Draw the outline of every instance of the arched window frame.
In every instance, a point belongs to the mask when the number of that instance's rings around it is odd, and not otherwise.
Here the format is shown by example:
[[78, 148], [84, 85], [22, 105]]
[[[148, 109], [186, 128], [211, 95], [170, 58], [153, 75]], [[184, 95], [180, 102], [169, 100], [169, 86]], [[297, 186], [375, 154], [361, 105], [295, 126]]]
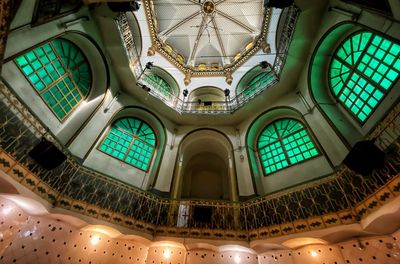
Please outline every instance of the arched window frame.
[[[16, 65], [35, 91], [61, 123], [65, 121], [74, 111], [88, 96], [92, 87], [92, 70], [87, 58], [84, 53], [79, 47], [69, 40], [62, 38], [55, 38], [34, 47], [33, 47], [14, 59]], [[65, 56], [66, 50], [63, 55], [59, 53], [55, 47], [56, 43], [60, 44], [67, 43], [69, 47], [75, 50], [74, 58]], [[70, 68], [70, 64], [78, 58], [82, 59]], [[63, 101], [68, 104], [69, 108], [61, 107]], [[30, 68], [31, 72], [28, 73], [23, 70]], [[72, 55], [71, 50], [68, 50], [68, 55]], [[31, 60], [28, 56], [34, 56], [31, 58], [37, 58]], [[57, 106], [62, 109], [57, 112]], [[33, 64], [37, 61], [40, 66]], [[66, 114], [60, 115], [61, 111]], [[67, 63], [62, 59], [66, 58]], [[23, 60], [27, 64], [22, 64]]]
[[[152, 87], [159, 88], [157, 87], [162, 87], [161, 89], [157, 89], [157, 91], [163, 94], [164, 96], [169, 97], [174, 96], [174, 90], [168, 82], [164, 79], [158, 75], [154, 73], [149, 73], [151, 74], [146, 74], [143, 78], [145, 81], [152, 85]], [[162, 85], [166, 84], [167, 86], [167, 90], [166, 87]], [[155, 79], [159, 78], [158, 79], [158, 80]]]
[[245, 93], [246, 97], [250, 96], [266, 86], [270, 83], [272, 82], [275, 77], [274, 73], [271, 71], [269, 72], [262, 72], [253, 77], [248, 83], [247, 86], [243, 92]]
[[[336, 48], [329, 64], [328, 73], [328, 85], [331, 96], [336, 99], [350, 116], [360, 125], [364, 125], [373, 114], [399, 79], [400, 73], [400, 51], [396, 55], [391, 53], [391, 49], [397, 46], [397, 49], [400, 49], [399, 42], [388, 36], [384, 36], [371, 30], [363, 29], [352, 33], [343, 40]], [[346, 62], [347, 59], [342, 59], [338, 54], [347, 41], [351, 41], [353, 46], [352, 38], [360, 34], [369, 34], [371, 35], [361, 52], [355, 56], [358, 58], [354, 61], [354, 51], [352, 46], [352, 52], [347, 58], [351, 57], [352, 63]], [[345, 80], [343, 80], [343, 87], [335, 95], [338, 84], [332, 86], [332, 80], [337, 77], [341, 77], [341, 73], [333, 77], [331, 72], [335, 69], [334, 65], [337, 61], [349, 69], [344, 75], [348, 74]], [[382, 49], [379, 49], [384, 42], [391, 42], [387, 52]], [[393, 57], [393, 61], [389, 64], [385, 62], [386, 57], [388, 53]], [[374, 80], [374, 74], [384, 76], [378, 82]], [[389, 72], [398, 74], [395, 78], [388, 79]], [[363, 71], [368, 68], [372, 72], [371, 76], [366, 75]], [[380, 58], [375, 56], [379, 50], [385, 52]], [[387, 68], [383, 73], [378, 71], [382, 65]], [[360, 110], [357, 114], [353, 112], [352, 108], [356, 109], [355, 104]], [[354, 83], [354, 88], [352, 90], [347, 86], [350, 83]], [[370, 57], [368, 64], [362, 60], [368, 56]], [[376, 68], [368, 67], [370, 63], [377, 64]], [[369, 53], [370, 47], [372, 51], [376, 47], [373, 55]], [[376, 38], [381, 40], [379, 43], [374, 43]], [[386, 88], [382, 86], [385, 81]], [[357, 67], [361, 66], [362, 71]], [[361, 102], [365, 103], [362, 106]], [[351, 97], [356, 99], [349, 99]]]
[[[264, 176], [268, 176], [274, 173], [300, 163], [304, 162], [321, 155], [321, 151], [319, 150], [315, 141], [307, 126], [297, 119], [284, 117], [282, 118], [276, 119], [266, 125], [261, 131], [257, 138], [256, 146], [259, 156], [259, 160]], [[284, 122], [286, 120], [294, 125], [298, 125], [299, 127], [287, 134], [283, 135], [279, 135], [279, 129], [276, 124], [280, 122]], [[260, 146], [260, 141], [269, 127], [276, 135], [276, 139], [264, 145]], [[264, 165], [264, 163], [268, 161], [268, 159], [273, 159], [273, 164]], [[290, 144], [290, 149], [287, 148], [288, 144]], [[270, 151], [265, 151], [268, 147]], [[299, 150], [298, 154], [296, 150]]]
[[[143, 171], [148, 172], [151, 167], [151, 164], [154, 157], [155, 151], [157, 148], [157, 137], [153, 127], [143, 120], [133, 116], [124, 116], [113, 121], [97, 148], [101, 152], [113, 158], [121, 161], [131, 166]], [[143, 160], [138, 160], [144, 157], [140, 155], [136, 156], [132, 147], [138, 148], [140, 147], [142, 152], [147, 153], [148, 161], [145, 168], [142, 166], [138, 166], [134, 163], [135, 161], [143, 163]], [[148, 130], [149, 128], [154, 138], [154, 143], [152, 144], [142, 139], [140, 134], [144, 124]], [[128, 122], [129, 128], [137, 132], [130, 132], [115, 125], [124, 120], [130, 120], [139, 122], [136, 127], [134, 123]], [[120, 155], [114, 155], [111, 151], [118, 151]], [[139, 145], [135, 144], [139, 141]], [[131, 138], [130, 141], [126, 139]], [[125, 147], [127, 149], [123, 152]], [[152, 149], [149, 151], [149, 147]], [[117, 144], [112, 144], [113, 142]]]

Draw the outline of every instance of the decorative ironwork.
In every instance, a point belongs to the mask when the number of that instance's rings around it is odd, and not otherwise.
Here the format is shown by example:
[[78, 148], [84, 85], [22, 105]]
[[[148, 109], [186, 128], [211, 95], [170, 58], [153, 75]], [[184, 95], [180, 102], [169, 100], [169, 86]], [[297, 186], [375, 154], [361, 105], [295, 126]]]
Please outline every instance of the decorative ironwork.
[[[197, 102], [188, 102], [183, 100], [177, 95], [171, 93], [161, 92], [158, 86], [153, 86], [149, 83], [151, 89], [148, 93], [157, 98], [176, 111], [182, 114], [232, 114], [243, 106], [248, 102], [269, 88], [278, 83], [280, 74], [284, 65], [289, 47], [292, 38], [299, 13], [299, 10], [295, 5], [288, 8], [285, 18], [285, 25], [281, 34], [277, 48], [277, 55], [273, 66], [266, 67], [263, 71], [270, 73], [270, 78], [263, 86], [255, 90], [252, 86], [248, 86], [241, 92], [234, 97], [223, 102], [219, 101], [212, 101], [207, 105], [198, 106]], [[128, 57], [130, 67], [136, 79], [141, 73], [142, 66], [136, 48], [126, 14], [120, 13], [115, 20]]]
[[[186, 200], [182, 201], [165, 199], [113, 179], [83, 166], [70, 155], [26, 108], [4, 85], [0, 83], [0, 156], [0, 169], [28, 188], [55, 205], [103, 220], [152, 234], [174, 236], [238, 240], [251, 240], [319, 229], [344, 224], [354, 223], [400, 195], [400, 141], [399, 106], [396, 107], [371, 135], [385, 149], [386, 157], [385, 167], [375, 171], [367, 178], [353, 172], [343, 166], [331, 176], [271, 195], [239, 203], [219, 201]], [[39, 141], [42, 136], [55, 143], [69, 158], [54, 170], [45, 170], [26, 154]], [[212, 214], [210, 222], [197, 221], [193, 216], [194, 208], [199, 206], [211, 208]], [[386, 134], [391, 134], [390, 140]]]

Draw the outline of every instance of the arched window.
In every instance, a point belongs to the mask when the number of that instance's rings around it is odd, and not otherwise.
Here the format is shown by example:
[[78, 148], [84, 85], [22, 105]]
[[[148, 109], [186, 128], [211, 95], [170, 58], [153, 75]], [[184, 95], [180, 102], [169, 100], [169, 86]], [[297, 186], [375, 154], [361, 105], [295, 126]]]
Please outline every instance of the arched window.
[[91, 70], [86, 58], [82, 52], [76, 45], [65, 39], [55, 39], [49, 42], [31, 50], [16, 58], [15, 62], [32, 85], [56, 116], [61, 121], [88, 95], [91, 85], [92, 79]]
[[303, 161], [318, 155], [318, 151], [308, 133], [306, 128], [297, 120], [285, 118], [277, 120], [267, 126], [261, 133], [258, 140], [258, 150], [262, 167], [265, 175], [267, 175], [284, 168]]
[[148, 170], [156, 144], [156, 138], [153, 129], [145, 122], [139, 119], [127, 117], [117, 120], [112, 126], [99, 148], [102, 151], [139, 169], [146, 171]]
[[275, 74], [274, 76], [273, 72], [262, 72], [256, 76], [250, 81], [245, 89], [245, 95], [248, 96], [252, 95], [255, 92], [265, 87], [270, 83], [275, 80]]
[[368, 31], [362, 31], [354, 34], [345, 40], [339, 47], [334, 54], [330, 68], [329, 75], [330, 87], [332, 92], [339, 100], [342, 104], [359, 122], [364, 123], [373, 112], [384, 97], [392, 87], [399, 75], [400, 71], [400, 46], [388, 39]]
[[174, 92], [170, 85], [162, 78], [155, 74], [149, 74], [144, 76], [144, 81], [151, 85], [151, 87], [155, 88], [156, 89], [165, 96], [167, 97], [171, 97], [172, 94], [173, 96], [173, 92]]

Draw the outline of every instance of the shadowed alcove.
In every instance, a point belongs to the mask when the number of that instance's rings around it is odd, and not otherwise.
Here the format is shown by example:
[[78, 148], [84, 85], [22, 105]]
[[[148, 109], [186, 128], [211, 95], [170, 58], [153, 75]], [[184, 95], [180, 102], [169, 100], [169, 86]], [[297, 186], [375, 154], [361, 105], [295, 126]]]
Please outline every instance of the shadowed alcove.
[[221, 133], [215, 130], [203, 129], [188, 134], [183, 140], [179, 148], [178, 159], [178, 166], [175, 172], [175, 178], [173, 186], [172, 194], [174, 198], [190, 198], [222, 200], [237, 200], [237, 190], [236, 175], [232, 161], [232, 147], [230, 141]]

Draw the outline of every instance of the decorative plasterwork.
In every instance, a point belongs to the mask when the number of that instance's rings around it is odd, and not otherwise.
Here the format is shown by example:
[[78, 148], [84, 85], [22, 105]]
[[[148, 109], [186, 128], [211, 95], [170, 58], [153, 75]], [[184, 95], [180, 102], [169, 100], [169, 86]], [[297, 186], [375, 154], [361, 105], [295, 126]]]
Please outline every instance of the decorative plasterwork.
[[[260, 5], [261, 10], [251, 10], [253, 15], [249, 16], [260, 20], [259, 28], [253, 27], [258, 23], [247, 23], [238, 19], [238, 15], [227, 13], [231, 10], [235, 10], [232, 5], [244, 4], [248, 3], [223, 0], [183, 0], [179, 3], [168, 0], [143, 0], [145, 11], [149, 27], [152, 44], [148, 51], [148, 56], [153, 56], [157, 50], [158, 52], [171, 62], [181, 71], [190, 78], [186, 84], [190, 82], [191, 77], [214, 76], [224, 76], [228, 77], [252, 56], [261, 49], [265, 52], [268, 52], [268, 32], [272, 13], [271, 9], [264, 9], [261, 3], [256, 2]], [[172, 33], [177, 34], [176, 38], [181, 37], [187, 39], [190, 44], [185, 51], [189, 56], [182, 55], [183, 51], [175, 49], [173, 45], [168, 44], [166, 41], [170, 40]], [[204, 43], [207, 38], [209, 46], [215, 47], [215, 54], [211, 52], [207, 63], [203, 62], [197, 57], [199, 48], [199, 42], [203, 42], [203, 48], [205, 47]], [[165, 7], [167, 5], [177, 9], [173, 12], [179, 13], [179, 18], [157, 17], [157, 8]], [[241, 32], [238, 36], [234, 36], [236, 41], [240, 46], [231, 54], [226, 53], [232, 53], [232, 48], [227, 45], [226, 39], [228, 35], [232, 39], [231, 30], [233, 24], [236, 30]], [[194, 29], [189, 32], [185, 31], [185, 27]], [[225, 5], [224, 9], [219, 9], [220, 5]], [[163, 20], [168, 20], [168, 25], [164, 25], [167, 23]], [[226, 5], [231, 5], [231, 8], [227, 8]], [[226, 21], [229, 21], [230, 25], [227, 25]], [[214, 62], [212, 57], [216, 57]], [[256, 3], [248, 2], [253, 5]]]

